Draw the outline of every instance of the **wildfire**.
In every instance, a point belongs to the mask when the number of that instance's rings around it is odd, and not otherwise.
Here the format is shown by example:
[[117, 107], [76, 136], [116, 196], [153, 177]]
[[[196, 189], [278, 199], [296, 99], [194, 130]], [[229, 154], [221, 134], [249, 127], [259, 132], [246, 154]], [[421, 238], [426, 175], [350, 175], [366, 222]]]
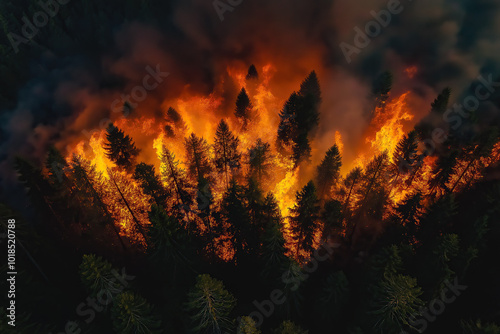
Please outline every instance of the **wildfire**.
[[410, 112], [407, 108], [406, 101], [409, 92], [406, 92], [394, 100], [382, 107], [376, 107], [375, 114], [372, 124], [374, 127], [379, 129], [376, 133], [374, 138], [367, 137], [366, 142], [371, 144], [371, 147], [374, 151], [374, 155], [384, 152], [388, 153], [390, 159], [392, 159], [392, 155], [398, 143], [403, 137], [405, 133], [404, 128], [404, 122], [412, 120], [414, 116]]
[[[205, 96], [189, 94], [187, 89], [178, 99], [162, 102], [161, 107], [161, 117], [146, 116], [117, 119], [114, 124], [131, 136], [141, 150], [138, 161], [154, 165], [157, 169], [157, 173], [161, 173], [160, 163], [164, 148], [168, 148], [180, 163], [179, 168], [184, 169], [186, 165], [185, 138], [193, 133], [207, 141], [209, 145], [213, 145], [216, 129], [221, 119], [225, 119], [231, 131], [239, 140], [239, 151], [243, 157], [240, 171], [234, 175], [240, 184], [244, 184], [248, 169], [248, 152], [258, 139], [269, 144], [272, 171], [261, 184], [263, 193], [273, 192], [285, 221], [285, 234], [290, 242], [288, 216], [295, 203], [295, 195], [307, 181], [302, 175], [306, 169], [301, 166], [296, 167], [291, 157], [278, 151], [275, 144], [277, 128], [280, 119], [278, 113], [285, 100], [273, 94], [271, 83], [276, 70], [271, 63], [260, 68], [258, 81], [247, 79], [243, 70], [235, 67], [228, 68], [229, 77], [241, 88], [246, 88], [251, 104], [250, 121], [244, 129], [232, 110], [221, 116], [225, 101], [215, 93]], [[95, 132], [87, 142], [83, 141], [77, 142], [68, 158], [68, 163], [74, 153], [88, 162], [102, 178], [97, 188], [109, 207], [112, 215], [119, 223], [122, 235], [132, 236], [141, 242], [137, 229], [149, 224], [147, 215], [150, 205], [150, 198], [146, 196], [133, 178], [131, 173], [119, 172], [108, 158], [105, 151], [106, 133], [105, 129]], [[362, 147], [358, 148], [357, 157], [351, 162], [343, 161], [344, 165], [361, 168], [362, 174], [372, 158], [386, 151], [390, 163], [397, 145], [405, 135], [414, 116], [408, 106], [409, 91], [375, 108], [372, 120], [364, 135]], [[436, 157], [425, 157], [419, 169], [401, 177], [395, 185], [389, 186], [390, 196], [393, 206], [415, 191], [429, 192], [428, 182], [432, 176], [436, 161]], [[211, 189], [215, 205], [220, 205], [228, 185], [220, 178], [215, 177]], [[234, 249], [227, 238], [221, 237], [215, 241], [219, 246], [218, 256], [229, 261], [234, 255]], [[334, 140], [342, 156], [345, 148], [341, 133], [337, 129], [334, 133]], [[470, 174], [467, 161], [459, 161], [456, 169]], [[351, 200], [358, 203], [360, 195], [349, 191]], [[405, 71], [409, 77], [415, 75], [417, 68], [411, 67]], [[494, 158], [483, 158], [483, 165], [491, 164]], [[498, 157], [500, 149], [498, 142], [494, 151]], [[200, 231], [206, 233], [207, 227], [200, 225]], [[467, 181], [458, 180], [457, 187]], [[215, 154], [211, 150], [210, 159]]]

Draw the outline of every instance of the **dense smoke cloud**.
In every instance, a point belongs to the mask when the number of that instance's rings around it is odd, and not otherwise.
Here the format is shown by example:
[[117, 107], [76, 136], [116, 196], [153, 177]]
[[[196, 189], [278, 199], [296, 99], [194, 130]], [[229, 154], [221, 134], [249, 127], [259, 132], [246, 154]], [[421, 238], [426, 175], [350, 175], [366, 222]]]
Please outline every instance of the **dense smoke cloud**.
[[[468, 1], [424, 0], [400, 2], [404, 8], [400, 14], [393, 15], [388, 26], [382, 28], [379, 34], [348, 63], [338, 44], [342, 42], [353, 44], [356, 26], [364, 30], [366, 23], [375, 20], [371, 12], [386, 9], [390, 1], [375, 0], [365, 1], [330, 0], [310, 1], [245, 1], [225, 13], [222, 22], [210, 0], [172, 1], [171, 12], [165, 14], [163, 24], [128, 21], [101, 29], [103, 34], [109, 34], [111, 43], [97, 55], [57, 55], [48, 50], [31, 62], [30, 78], [19, 92], [16, 107], [12, 109], [2, 108], [2, 138], [0, 171], [5, 190], [13, 187], [12, 157], [17, 153], [40, 163], [49, 144], [57, 144], [62, 150], [66, 144], [85, 139], [83, 131], [98, 130], [103, 119], [116, 119], [119, 115], [110, 111], [112, 102], [142, 82], [147, 66], [157, 67], [171, 75], [139, 105], [134, 114], [159, 114], [162, 102], [172, 100], [184, 94], [208, 95], [214, 92], [225, 99], [216, 113], [222, 117], [231, 113], [239, 87], [227, 75], [227, 67], [246, 68], [253, 63], [260, 67], [270, 63], [276, 68], [271, 84], [278, 100], [284, 102], [311, 70], [317, 71], [322, 89], [321, 125], [316, 134], [313, 161], [317, 162], [331, 144], [336, 129], [342, 133], [346, 146], [345, 159], [352, 160], [367, 125], [372, 104], [370, 93], [373, 79], [384, 70], [391, 70], [395, 75], [394, 95], [410, 90], [413, 96], [409, 104], [416, 116], [415, 122], [429, 111], [429, 103], [446, 85], [452, 88], [452, 100], [458, 99], [480, 73], [494, 73], [498, 69], [497, 58], [500, 53], [499, 30], [499, 4], [492, 0]], [[489, 118], [498, 119], [498, 109], [490, 103], [487, 107]], [[411, 80], [404, 72], [408, 66], [415, 66], [418, 71]]]

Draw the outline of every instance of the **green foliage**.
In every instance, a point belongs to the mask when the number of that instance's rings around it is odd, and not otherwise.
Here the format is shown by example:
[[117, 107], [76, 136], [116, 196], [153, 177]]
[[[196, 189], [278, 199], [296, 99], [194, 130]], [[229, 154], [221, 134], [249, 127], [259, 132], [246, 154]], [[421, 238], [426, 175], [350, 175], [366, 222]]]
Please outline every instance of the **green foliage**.
[[233, 295], [226, 290], [222, 282], [213, 278], [208, 275], [198, 275], [196, 284], [192, 290], [188, 293], [188, 301], [186, 305], [187, 309], [191, 314], [191, 323], [194, 331], [210, 334], [220, 334], [225, 330], [229, 330], [233, 327], [230, 315], [236, 304], [236, 300]]
[[79, 267], [80, 278], [87, 290], [92, 296], [96, 296], [101, 293], [108, 295], [110, 294], [114, 296], [122, 291], [124, 287], [119, 282], [117, 278], [120, 274], [109, 262], [100, 257], [93, 254], [83, 256], [82, 261]]
[[370, 262], [370, 266], [371, 276], [374, 281], [378, 281], [384, 278], [387, 278], [396, 275], [402, 268], [403, 263], [398, 246], [392, 245], [381, 250], [378, 254], [374, 255]]
[[255, 321], [250, 317], [248, 316], [244, 316], [246, 317], [242, 317], [237, 329], [237, 334], [261, 334], [261, 330], [257, 329]]
[[384, 278], [376, 287], [373, 298], [370, 304], [372, 310], [368, 313], [373, 316], [373, 324], [377, 333], [392, 333], [400, 332], [406, 326], [411, 326], [408, 322], [411, 316], [418, 314], [418, 309], [423, 303], [419, 297], [422, 293], [420, 287], [418, 287], [416, 279], [411, 277], [398, 274], [400, 275], [390, 275]]
[[280, 326], [275, 332], [275, 334], [308, 334], [308, 331], [304, 330], [300, 327], [291, 321], [284, 321]]
[[116, 333], [131, 334], [159, 334], [164, 332], [161, 329], [161, 322], [153, 315], [152, 308], [148, 302], [142, 297], [131, 292], [125, 292], [117, 296], [113, 304], [112, 311], [113, 327]]
[[483, 324], [481, 320], [477, 320], [476, 322], [470, 320], [468, 321], [462, 321], [461, 320], [460, 325], [462, 329], [462, 334], [500, 334], [500, 328], [497, 324], [491, 323]]
[[176, 218], [170, 216], [159, 206], [153, 205], [149, 214], [149, 219], [151, 223], [148, 233], [148, 252], [157, 260], [167, 265], [171, 269], [173, 274], [175, 275], [177, 267], [189, 265], [191, 261], [188, 257], [190, 252], [188, 245], [189, 241], [187, 233]]
[[323, 285], [323, 289], [321, 290], [322, 296], [319, 301], [320, 307], [323, 317], [329, 319], [336, 319], [339, 315], [342, 308], [348, 302], [350, 291], [348, 279], [343, 271], [339, 271], [329, 274]]

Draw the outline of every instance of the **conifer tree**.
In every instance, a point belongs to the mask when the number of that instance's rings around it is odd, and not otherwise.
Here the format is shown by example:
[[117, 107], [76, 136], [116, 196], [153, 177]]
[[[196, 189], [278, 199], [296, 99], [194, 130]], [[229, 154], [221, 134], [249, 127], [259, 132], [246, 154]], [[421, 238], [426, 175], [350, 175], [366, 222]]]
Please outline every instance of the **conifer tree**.
[[215, 255], [215, 247], [214, 243], [215, 235], [215, 228], [216, 220], [214, 217], [215, 211], [214, 207], [215, 205], [211, 187], [209, 181], [203, 178], [198, 182], [197, 196], [196, 194], [197, 214], [205, 225], [206, 229], [205, 243], [208, 247], [207, 251], [208, 251], [209, 256], [214, 257]]
[[491, 155], [494, 145], [498, 142], [499, 134], [497, 128], [491, 128], [477, 136], [473, 142], [461, 152], [461, 160], [465, 161], [465, 166], [461, 169], [456, 169], [455, 173], [456, 175], [456, 179], [450, 186], [449, 191], [453, 192], [462, 181], [467, 178], [467, 174], [472, 170], [473, 175], [468, 177], [469, 181], [466, 182], [466, 186], [470, 184], [474, 178], [474, 174], [480, 173], [483, 166], [481, 159]]
[[248, 212], [250, 216], [250, 220], [256, 231], [260, 233], [263, 229], [262, 218], [262, 211], [265, 199], [261, 189], [260, 190], [258, 182], [254, 178], [249, 178], [247, 186], [244, 190], [244, 196], [246, 200], [246, 205]]
[[386, 172], [388, 165], [388, 160], [387, 153], [385, 152], [373, 158], [368, 164], [365, 171], [362, 176], [360, 186], [358, 190], [360, 199], [357, 205], [357, 212], [354, 217], [351, 231], [349, 235], [350, 242], [352, 242], [360, 222], [367, 216], [381, 221], [384, 208], [388, 201], [388, 194], [385, 188], [387, 181], [386, 176]]
[[54, 218], [61, 229], [64, 225], [63, 222], [55, 209], [53, 204], [50, 199], [54, 195], [55, 190], [44, 176], [39, 168], [37, 168], [25, 159], [16, 156], [14, 166], [18, 176], [19, 181], [23, 184], [27, 191], [28, 196], [36, 208], [45, 214]]
[[277, 146], [281, 148], [285, 146], [292, 146], [293, 140], [297, 135], [298, 130], [297, 115], [298, 110], [300, 102], [300, 96], [295, 92], [293, 92], [288, 99], [280, 112], [280, 121], [277, 132]]
[[189, 247], [189, 238], [185, 230], [176, 218], [170, 216], [159, 206], [153, 205], [149, 214], [149, 219], [151, 223], [148, 233], [148, 251], [153, 258], [165, 264], [175, 279], [178, 268], [188, 266], [193, 262], [189, 253], [192, 253]]
[[107, 129], [107, 133], [106, 137], [107, 141], [104, 146], [106, 153], [107, 157], [112, 161], [118, 166], [130, 172], [135, 164], [135, 160], [140, 151], [141, 150], [137, 149], [132, 139], [121, 130], [110, 123]]
[[254, 145], [248, 150], [249, 162], [249, 176], [254, 179], [261, 183], [265, 178], [269, 176], [269, 170], [271, 167], [271, 154], [270, 145], [259, 138]]
[[256, 232], [250, 223], [251, 219], [248, 211], [245, 205], [244, 199], [244, 195], [242, 187], [238, 185], [234, 179], [233, 179], [223, 197], [221, 208], [221, 214], [223, 219], [227, 222], [229, 231], [228, 231], [232, 237], [233, 244], [236, 250], [236, 259], [240, 258], [245, 254], [250, 254], [254, 250], [256, 237], [255, 238]]
[[393, 176], [392, 182], [394, 185], [398, 185], [400, 176], [408, 174], [414, 167], [416, 160], [417, 150], [418, 148], [417, 135], [416, 131], [413, 130], [403, 137], [403, 138], [398, 144], [393, 154], [393, 157], [390, 169]]
[[323, 240], [327, 239], [330, 235], [335, 234], [339, 234], [343, 228], [343, 224], [342, 203], [337, 200], [329, 200], [325, 202], [323, 210], [321, 213], [321, 218], [324, 224], [322, 236]]
[[167, 131], [170, 137], [180, 137], [184, 136], [186, 131], [187, 127], [182, 117], [179, 113], [178, 111], [171, 107], [170, 106], [165, 115], [165, 118], [167, 122], [167, 126], [169, 129]]
[[159, 334], [164, 332], [161, 329], [161, 322], [153, 313], [151, 305], [140, 295], [130, 292], [124, 292], [117, 296], [113, 304], [112, 311], [113, 327], [116, 333], [131, 334], [143, 333], [144, 334]]
[[275, 333], [278, 334], [308, 334], [308, 331], [304, 330], [300, 327], [291, 321], [287, 320], [288, 321], [284, 321], [276, 331]]
[[204, 138], [197, 137], [193, 132], [189, 137], [185, 139], [186, 159], [188, 168], [187, 169], [188, 175], [194, 180], [198, 181], [202, 178], [209, 180], [212, 168], [210, 160], [210, 148], [208, 144]]
[[238, 151], [239, 139], [233, 135], [225, 121], [222, 119], [217, 128], [214, 144], [215, 165], [217, 170], [220, 174], [224, 174], [226, 182], [226, 185], [229, 185], [229, 176], [236, 170], [240, 168], [240, 160], [241, 156]]
[[[74, 181], [80, 198], [82, 198], [88, 201], [89, 207], [97, 207], [104, 216], [107, 224], [113, 231], [120, 243], [121, 247], [125, 250], [127, 249], [117, 226], [116, 225], [109, 208], [104, 202], [102, 197], [97, 189], [102, 185], [102, 176], [96, 172], [95, 167], [81, 157], [76, 155], [72, 156], [71, 169]], [[88, 209], [86, 205], [84, 209]]]
[[455, 167], [457, 163], [458, 152], [454, 150], [445, 154], [439, 155], [436, 165], [432, 173], [433, 176], [429, 182], [429, 193], [431, 196], [440, 195], [448, 190], [448, 184], [453, 174]]
[[297, 115], [297, 122], [300, 126], [300, 129], [307, 134], [317, 126], [319, 121], [319, 106], [321, 102], [321, 91], [318, 79], [315, 71], [312, 71], [301, 84], [299, 92], [301, 99], [301, 103]]
[[[69, 181], [65, 173], [69, 166], [67, 162], [62, 155], [60, 151], [55, 148], [54, 146], [50, 146], [48, 152], [47, 158], [45, 164], [49, 174], [49, 180], [53, 186], [58, 187], [64, 185], [65, 187], [69, 187], [71, 183]], [[65, 190], [70, 190], [69, 188]]]
[[416, 314], [418, 314], [419, 307], [423, 305], [420, 295], [422, 294], [421, 288], [417, 286], [417, 279], [408, 276], [397, 274], [399, 275], [390, 275], [384, 279], [378, 284], [370, 303], [371, 311], [368, 313], [373, 316], [373, 324], [375, 331], [383, 333], [398, 333], [402, 331], [405, 326], [411, 326], [409, 320]]
[[193, 331], [197, 333], [201, 332], [209, 334], [221, 334], [225, 330], [230, 330], [232, 326], [231, 322], [230, 315], [236, 304], [236, 300], [232, 294], [227, 291], [222, 282], [205, 274], [197, 276], [196, 284], [193, 289], [189, 292], [186, 306], [191, 315], [191, 323], [193, 326]]
[[115, 278], [121, 274], [107, 261], [102, 258], [92, 254], [84, 255], [81, 263], [79, 267], [80, 278], [89, 293], [93, 296], [97, 296], [98, 294], [103, 292], [115, 296], [122, 291], [124, 287], [119, 282], [119, 281]]
[[276, 199], [270, 192], [266, 197], [263, 209], [263, 216], [265, 223], [264, 233], [262, 239], [262, 258], [264, 265], [262, 276], [266, 278], [276, 278], [280, 276], [286, 265], [288, 260], [286, 254], [287, 250], [285, 246], [286, 242], [283, 235], [283, 220]]
[[374, 94], [377, 107], [383, 107], [389, 97], [389, 93], [392, 88], [393, 76], [391, 72], [385, 71], [377, 77], [373, 84], [372, 89], [372, 93]]
[[335, 320], [339, 317], [341, 310], [346, 304], [348, 302], [350, 289], [348, 280], [343, 271], [337, 271], [328, 275], [323, 285], [321, 292], [322, 295], [318, 303], [322, 314], [323, 318]]
[[184, 170], [179, 167], [179, 161], [175, 157], [174, 153], [170, 151], [167, 147], [163, 146], [162, 152], [160, 157], [161, 163], [161, 176], [168, 187], [170, 187], [175, 195], [178, 207], [186, 216], [189, 219], [188, 213], [193, 202], [192, 194], [190, 192], [190, 186], [186, 178]]
[[286, 266], [282, 272], [281, 279], [282, 284], [281, 289], [283, 292], [283, 298], [285, 302], [277, 307], [277, 311], [281, 318], [288, 319], [297, 318], [302, 316], [302, 310], [304, 298], [303, 293], [303, 282], [307, 280], [308, 276], [302, 270], [299, 264], [294, 259], [289, 259], [285, 262]]
[[351, 204], [353, 195], [357, 194], [359, 186], [360, 186], [363, 173], [362, 169], [360, 167], [356, 167], [351, 170], [343, 181], [343, 188], [341, 193], [345, 199], [343, 204], [344, 212], [349, 206]]
[[301, 84], [299, 92], [293, 92], [288, 99], [280, 113], [280, 123], [278, 128], [277, 145], [280, 148], [292, 147], [293, 153], [293, 158], [296, 166], [305, 158], [309, 158], [311, 150], [308, 136], [313, 129], [318, 125], [319, 119], [319, 105], [321, 101], [321, 91], [316, 73], [313, 70]]
[[251, 317], [247, 316], [243, 317], [242, 317], [239, 323], [236, 334], [261, 334], [261, 332], [257, 327], [255, 322]]
[[311, 154], [311, 148], [309, 140], [306, 132], [302, 132], [294, 139], [292, 149], [293, 149], [293, 153], [292, 155], [295, 167], [297, 167], [303, 160], [307, 160], [310, 158]]
[[440, 128], [446, 130], [449, 128], [449, 124], [443, 120], [443, 115], [446, 110], [448, 105], [451, 92], [450, 88], [444, 88], [441, 92], [431, 104], [431, 109], [430, 113], [419, 122], [415, 127], [417, 133], [420, 140], [424, 141], [432, 137], [432, 131], [436, 128]]
[[259, 78], [258, 73], [256, 68], [253, 63], [249, 68], [246, 76], [246, 80], [257, 80]]
[[235, 112], [235, 116], [241, 121], [243, 130], [246, 130], [248, 123], [251, 118], [252, 114], [252, 105], [250, 100], [245, 89], [243, 87], [237, 97], [236, 104]]
[[326, 153], [324, 158], [320, 164], [317, 168], [316, 175], [316, 183], [318, 186], [318, 197], [321, 199], [325, 199], [330, 193], [331, 188], [337, 184], [340, 175], [341, 161], [341, 156], [338, 147], [335, 143]]
[[156, 174], [154, 165], [149, 165], [145, 163], [140, 163], [136, 166], [133, 178], [138, 181], [145, 194], [149, 195], [153, 199], [155, 204], [159, 206], [165, 206], [169, 197], [168, 191], [161, 182], [160, 177]]
[[309, 183], [300, 191], [296, 193], [296, 203], [294, 207], [291, 211], [291, 227], [296, 245], [296, 254], [298, 256], [301, 249], [310, 254], [314, 249], [314, 237], [320, 224], [319, 221], [319, 210], [320, 212], [319, 202], [316, 195], [316, 188], [313, 182], [309, 180]]

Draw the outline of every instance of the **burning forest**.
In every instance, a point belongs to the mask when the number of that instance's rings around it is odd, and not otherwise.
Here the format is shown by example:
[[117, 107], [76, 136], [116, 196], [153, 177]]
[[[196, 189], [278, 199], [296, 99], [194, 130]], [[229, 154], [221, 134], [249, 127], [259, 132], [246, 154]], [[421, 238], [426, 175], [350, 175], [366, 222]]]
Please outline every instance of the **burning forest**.
[[[65, 3], [50, 0], [31, 16], [22, 13], [36, 3], [0, 4], [0, 12], [6, 37], [2, 41], [3, 65], [1, 175], [2, 191], [0, 243], [7, 259], [0, 267], [9, 279], [1, 284], [6, 303], [0, 305], [0, 333], [197, 333], [216, 334], [395, 333], [500, 333], [500, 292], [497, 287], [500, 228], [500, 82], [495, 19], [500, 17], [500, 7], [487, 0], [478, 5], [463, 1], [446, 10], [446, 2], [413, 4], [364, 0], [361, 8], [341, 1], [287, 4], [282, 1], [255, 4], [241, 1], [148, 1]], [[48, 20], [41, 25], [41, 12]]]

